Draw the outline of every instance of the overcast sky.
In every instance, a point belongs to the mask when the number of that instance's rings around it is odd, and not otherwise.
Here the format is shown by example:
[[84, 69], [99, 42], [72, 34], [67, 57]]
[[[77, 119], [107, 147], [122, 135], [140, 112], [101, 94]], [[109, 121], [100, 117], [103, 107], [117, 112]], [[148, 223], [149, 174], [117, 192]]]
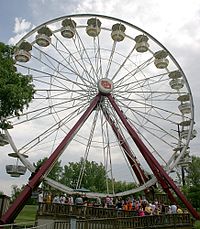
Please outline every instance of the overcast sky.
[[[166, 1], [154, 0], [106, 0], [58, 0], [0, 0], [0, 41], [11, 44], [16, 43], [20, 38], [34, 27], [44, 22], [57, 17], [79, 13], [89, 13], [100, 14], [115, 17], [131, 23], [141, 28], [149, 33], [159, 40], [172, 54], [176, 59], [185, 73], [193, 94], [195, 110], [195, 128], [200, 134], [200, 119], [199, 115], [200, 109], [200, 78], [200, 61], [200, 0], [170, 0]], [[23, 183], [23, 180], [15, 180], [6, 175], [5, 170], [5, 164], [8, 163], [9, 158], [1, 157], [0, 178], [1, 190], [6, 194], [10, 195], [10, 188], [11, 184], [18, 184]], [[199, 134], [191, 143], [191, 154], [200, 156], [199, 148], [200, 146], [199, 142], [200, 138]], [[0, 150], [3, 154], [3, 146]]]

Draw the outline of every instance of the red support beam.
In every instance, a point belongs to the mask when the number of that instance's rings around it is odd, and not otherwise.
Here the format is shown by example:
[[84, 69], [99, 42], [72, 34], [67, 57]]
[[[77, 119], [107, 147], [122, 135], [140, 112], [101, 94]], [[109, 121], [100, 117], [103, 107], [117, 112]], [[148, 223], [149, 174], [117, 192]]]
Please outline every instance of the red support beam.
[[0, 224], [4, 224], [13, 223], [14, 220], [19, 213], [20, 212], [31, 195], [33, 190], [34, 190], [38, 187], [41, 182], [43, 178], [44, 174], [48, 173], [49, 170], [65, 149], [78, 131], [82, 126], [86, 120], [90, 115], [95, 108], [97, 104], [100, 100], [101, 96], [102, 95], [98, 94], [91, 103], [87, 109], [80, 118], [77, 122], [68, 133], [62, 141], [50, 156], [35, 173], [30, 179], [28, 183], [20, 194], [16, 199], [11, 206], [7, 211], [2, 217], [0, 221]]
[[170, 190], [168, 189], [170, 188], [172, 189], [184, 204], [192, 215], [197, 219], [200, 219], [200, 216], [190, 203], [185, 197], [170, 177], [165, 171], [152, 154], [148, 149], [140, 138], [136, 131], [133, 128], [128, 122], [122, 111], [119, 108], [111, 94], [107, 95], [107, 96], [110, 102], [126, 128], [135, 143], [145, 159], [152, 170], [152, 171], [164, 189], [166, 188], [168, 194], [170, 195], [169, 198], [175, 199], [172, 195]]
[[134, 172], [140, 184], [141, 185], [148, 181], [149, 180], [147, 176], [146, 176], [144, 172], [141, 168], [139, 164], [136, 159], [132, 153], [128, 144], [127, 143], [127, 142], [119, 131], [114, 122], [106, 111], [102, 109], [105, 117], [109, 123], [113, 130], [124, 151], [125, 154]]

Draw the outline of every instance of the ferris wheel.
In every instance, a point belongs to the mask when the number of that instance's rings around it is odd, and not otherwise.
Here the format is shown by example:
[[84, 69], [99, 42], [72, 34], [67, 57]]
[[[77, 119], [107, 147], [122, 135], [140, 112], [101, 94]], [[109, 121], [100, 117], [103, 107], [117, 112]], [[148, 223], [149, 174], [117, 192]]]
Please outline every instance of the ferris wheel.
[[[35, 171], [33, 163], [44, 157], [51, 157], [52, 153], [57, 152], [53, 162], [60, 160], [64, 163], [78, 161], [83, 157], [83, 164], [76, 182], [75, 187], [80, 188], [85, 172], [85, 161], [95, 161], [104, 165], [108, 179], [134, 181], [138, 188], [121, 193], [115, 193], [114, 188], [108, 192], [119, 196], [144, 190], [153, 185], [158, 179], [153, 170], [155, 166], [161, 167], [168, 174], [179, 165], [186, 163], [190, 160], [189, 151], [189, 142], [196, 136], [196, 132], [193, 128], [194, 122], [194, 108], [192, 94], [186, 76], [173, 56], [161, 43], [148, 33], [134, 25], [119, 19], [101, 15], [83, 14], [79, 15], [69, 15], [51, 20], [38, 26], [24, 36], [16, 45], [15, 57], [17, 70], [25, 75], [32, 78], [35, 90], [34, 98], [27, 109], [19, 117], [10, 117], [7, 121], [11, 121], [14, 128], [4, 131], [13, 150], [9, 155], [18, 161], [15, 165], [6, 165], [7, 172], [12, 176], [17, 177], [24, 174], [27, 168], [31, 172]], [[73, 190], [48, 178], [48, 174], [53, 167], [54, 162], [43, 175], [47, 182], [54, 187], [68, 191]]]

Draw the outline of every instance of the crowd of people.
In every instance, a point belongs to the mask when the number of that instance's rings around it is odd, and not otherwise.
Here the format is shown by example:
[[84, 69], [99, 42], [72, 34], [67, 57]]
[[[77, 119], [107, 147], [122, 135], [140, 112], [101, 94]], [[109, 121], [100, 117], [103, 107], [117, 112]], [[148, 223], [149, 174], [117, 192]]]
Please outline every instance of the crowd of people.
[[103, 198], [97, 197], [88, 198], [86, 195], [82, 195], [78, 194], [76, 195], [65, 195], [67, 194], [51, 196], [51, 194], [47, 194], [45, 195], [41, 192], [38, 197], [39, 202], [42, 203], [63, 204], [72, 205], [89, 206], [106, 208], [110, 208], [118, 210], [131, 211], [135, 211], [136, 215], [141, 216], [149, 215], [170, 214], [176, 214], [186, 213], [185, 209], [184, 211], [183, 211], [180, 206], [175, 204], [176, 203], [169, 204], [171, 205], [162, 203], [157, 200], [152, 201], [148, 201], [145, 197], [135, 198], [131, 196], [125, 198], [119, 197], [114, 198], [109, 196], [109, 195]]

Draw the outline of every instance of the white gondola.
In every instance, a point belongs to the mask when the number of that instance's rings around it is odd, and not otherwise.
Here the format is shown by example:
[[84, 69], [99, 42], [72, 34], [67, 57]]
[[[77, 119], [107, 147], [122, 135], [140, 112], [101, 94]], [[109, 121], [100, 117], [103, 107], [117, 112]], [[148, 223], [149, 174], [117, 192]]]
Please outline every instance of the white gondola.
[[[182, 132], [181, 130], [180, 136], [181, 138], [186, 139], [188, 138], [189, 130], [183, 130]], [[191, 140], [196, 137], [197, 133], [197, 131], [196, 130], [192, 130], [192, 133], [190, 139]]]
[[30, 52], [23, 50], [19, 50], [15, 52], [14, 56], [16, 61], [21, 62], [28, 62], [30, 60], [31, 56]]
[[164, 50], [159, 50], [161, 51], [156, 51], [158, 52], [154, 53], [155, 60], [154, 61], [155, 66], [159, 69], [163, 69], [167, 67], [169, 63], [169, 61], [166, 57], [168, 56], [168, 53]]
[[75, 34], [76, 29], [76, 25], [75, 21], [68, 18], [62, 21], [62, 25], [63, 27], [61, 29], [61, 35], [66, 38], [73, 38]]
[[19, 62], [27, 62], [29, 61], [31, 57], [31, 53], [30, 52], [32, 49], [32, 45], [29, 43], [25, 41], [21, 43], [16, 51], [15, 50], [14, 56], [15, 60]]
[[183, 158], [179, 161], [177, 165], [184, 167], [187, 167], [192, 161], [191, 157], [187, 157], [189, 158]]
[[177, 90], [179, 90], [184, 87], [184, 83], [183, 79], [182, 79], [176, 78], [178, 79], [174, 79], [170, 80], [169, 85], [170, 85], [172, 89]]
[[[180, 144], [182, 145], [177, 145], [173, 150], [173, 151], [178, 152], [178, 151], [182, 151], [185, 146], [186, 145]], [[189, 149], [189, 147], [186, 148]]]
[[186, 103], [181, 103], [178, 107], [181, 113], [183, 114], [187, 114], [191, 113], [191, 104], [188, 102], [184, 102]]
[[139, 35], [135, 37], [136, 44], [135, 47], [136, 51], [142, 53], [148, 51], [149, 47], [148, 41], [148, 37], [144, 35]]
[[87, 24], [86, 31], [89, 36], [94, 37], [98, 36], [101, 30], [101, 21], [99, 19], [95, 18], [90, 18], [89, 20], [88, 18]]
[[184, 127], [185, 126], [190, 126], [191, 122], [191, 120], [185, 120], [181, 122], [180, 121], [179, 125]]
[[192, 161], [192, 159], [190, 155], [189, 156], [189, 151], [186, 151], [180, 160], [177, 165], [184, 167], [188, 166]]
[[176, 70], [169, 73], [169, 78], [174, 79], [181, 78], [182, 77], [182, 73], [178, 70]]
[[119, 42], [124, 40], [125, 36], [125, 32], [126, 28], [123, 24], [119, 23], [115, 24], [112, 26], [112, 29], [111, 36], [113, 40]]
[[185, 94], [180, 96], [176, 99], [181, 102], [185, 102], [190, 100], [189, 94]]
[[36, 42], [39, 46], [44, 47], [45, 47], [49, 46], [51, 42], [51, 38], [52, 32], [48, 27], [45, 26], [43, 27], [38, 30], [38, 34], [36, 36]]
[[27, 169], [25, 166], [19, 165], [6, 165], [6, 171], [10, 176], [14, 177], [18, 177], [25, 174]]

